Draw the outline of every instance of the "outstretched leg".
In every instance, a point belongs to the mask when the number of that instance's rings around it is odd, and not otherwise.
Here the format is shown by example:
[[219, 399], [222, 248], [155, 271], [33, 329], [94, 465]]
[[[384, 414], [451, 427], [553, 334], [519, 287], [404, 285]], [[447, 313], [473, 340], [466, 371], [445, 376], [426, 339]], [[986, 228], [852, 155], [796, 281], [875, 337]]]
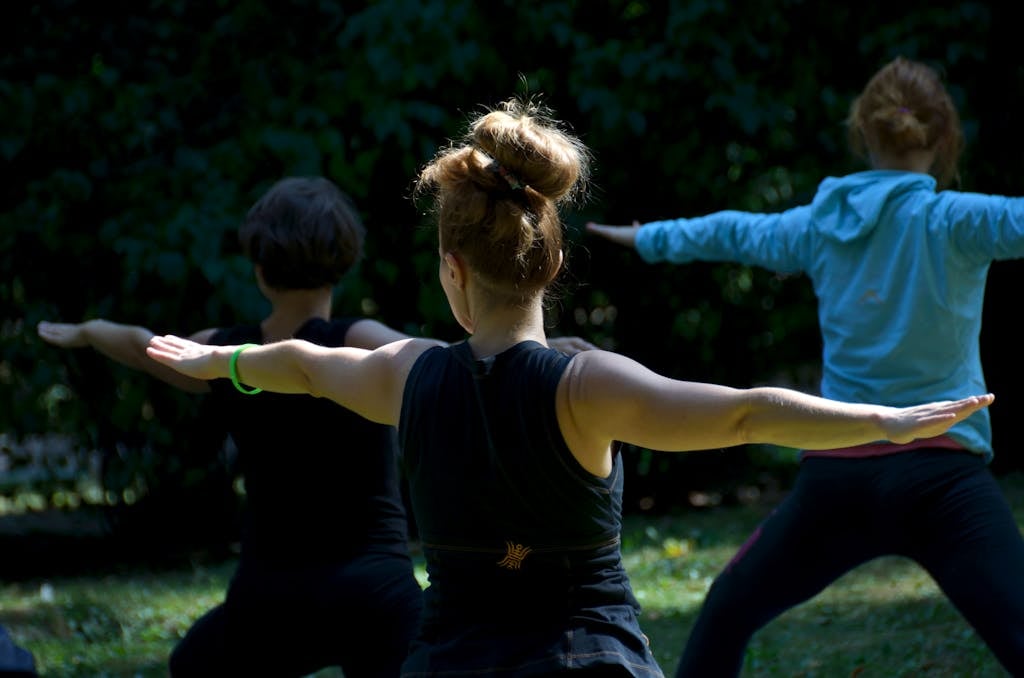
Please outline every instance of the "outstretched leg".
[[871, 480], [856, 478], [871, 465], [855, 466], [856, 460], [809, 459], [803, 462], [795, 486], [788, 496], [748, 539], [712, 585], [692, 630], [676, 673], [677, 678], [714, 678], [739, 675], [746, 646], [755, 632], [784, 611], [814, 596], [851, 569], [881, 554], [881, 549], [867, 525], [872, 519], [864, 507], [871, 504]]
[[1014, 676], [1024, 676], [1024, 539], [998, 484], [979, 458], [964, 458], [972, 469], [950, 482], [927, 506], [921, 517], [920, 531], [930, 537], [914, 556], [936, 581], [941, 589], [987, 644], [1004, 667]]

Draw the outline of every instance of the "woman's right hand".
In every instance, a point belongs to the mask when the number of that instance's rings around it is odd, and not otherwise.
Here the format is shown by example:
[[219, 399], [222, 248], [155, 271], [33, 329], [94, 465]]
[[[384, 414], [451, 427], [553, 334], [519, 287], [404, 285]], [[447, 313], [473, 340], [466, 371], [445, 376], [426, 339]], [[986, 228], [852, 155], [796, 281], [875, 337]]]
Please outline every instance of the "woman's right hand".
[[42, 321], [37, 324], [37, 333], [40, 338], [49, 343], [62, 348], [75, 348], [88, 347], [90, 343], [82, 330], [84, 324], [78, 323], [59, 323]]
[[587, 231], [595, 234], [620, 245], [635, 249], [635, 244], [636, 234], [640, 227], [640, 223], [635, 220], [631, 226], [623, 226], [599, 224], [594, 222], [588, 222], [585, 226]]
[[887, 439], [896, 443], [906, 443], [918, 439], [929, 438], [943, 434], [955, 423], [965, 419], [981, 409], [988, 407], [994, 400], [994, 394], [983, 394], [953, 401], [940, 401], [909, 407], [891, 409], [890, 413], [883, 417], [881, 425]]
[[218, 352], [228, 357], [238, 346], [223, 346], [197, 343], [188, 339], [171, 335], [151, 336], [146, 352], [150, 358], [191, 378], [208, 380], [227, 376], [227, 360], [218, 361]]

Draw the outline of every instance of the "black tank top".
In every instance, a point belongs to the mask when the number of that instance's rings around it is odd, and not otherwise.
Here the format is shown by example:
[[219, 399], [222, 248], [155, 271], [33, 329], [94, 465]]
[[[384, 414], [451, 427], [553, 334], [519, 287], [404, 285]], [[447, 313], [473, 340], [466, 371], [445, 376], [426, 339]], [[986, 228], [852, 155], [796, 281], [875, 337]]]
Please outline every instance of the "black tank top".
[[[229, 379], [211, 380], [212, 395], [238, 450], [239, 465], [246, 488], [246, 525], [242, 540], [242, 557], [322, 560], [345, 558], [367, 550], [407, 553], [407, 525], [399, 485], [395, 428], [373, 423], [327, 399], [304, 395], [263, 392], [250, 396], [237, 391]], [[324, 346], [343, 346], [348, 329], [361, 318], [310, 319], [293, 336]], [[220, 329], [208, 343], [226, 345], [263, 342], [261, 328], [257, 325]]]
[[612, 473], [607, 480], [594, 476], [580, 466], [565, 443], [556, 418], [555, 390], [571, 358], [530, 340], [485, 360], [475, 360], [467, 343], [429, 349], [414, 364], [405, 387], [399, 429], [400, 448], [430, 576], [426, 615], [429, 622], [465, 619], [468, 614], [508, 614], [510, 610], [558, 610], [558, 614], [608, 602], [636, 603], [621, 571], [618, 542], [621, 525], [622, 469], [620, 454], [615, 453]]

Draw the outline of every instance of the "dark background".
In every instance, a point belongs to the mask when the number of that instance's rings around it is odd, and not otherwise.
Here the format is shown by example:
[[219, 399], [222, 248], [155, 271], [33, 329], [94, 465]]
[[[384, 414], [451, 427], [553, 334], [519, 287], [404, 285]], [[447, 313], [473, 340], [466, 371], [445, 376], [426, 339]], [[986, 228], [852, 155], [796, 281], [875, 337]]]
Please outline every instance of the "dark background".
[[[234, 507], [229, 449], [202, 401], [114, 365], [91, 351], [61, 351], [35, 338], [36, 322], [101, 317], [176, 333], [258, 319], [265, 310], [234, 236], [247, 207], [275, 180], [289, 174], [324, 174], [355, 198], [368, 228], [367, 257], [338, 292], [337, 313], [366, 313], [409, 333], [461, 339], [436, 281], [434, 230], [408, 195], [417, 170], [483, 106], [523, 93], [539, 95], [595, 152], [594, 183], [590, 203], [565, 216], [570, 238], [565, 292], [550, 310], [551, 334], [578, 334], [673, 377], [743, 386], [768, 383], [816, 389], [820, 344], [809, 281], [736, 265], [648, 266], [628, 251], [583, 235], [586, 220], [623, 224], [730, 208], [775, 211], [809, 200], [822, 176], [863, 168], [846, 150], [843, 121], [849, 104], [875, 69], [899, 54], [939, 67], [961, 109], [967, 141], [959, 189], [1018, 195], [1024, 172], [1021, 126], [1024, 75], [1008, 3], [824, 3], [811, 1], [557, 2], [383, 0], [379, 2], [95, 2], [7, 3], [0, 12], [0, 167], [0, 476], [0, 491], [21, 511], [100, 505], [113, 530], [166, 534], [184, 523], [216, 532]], [[784, 489], [794, 464], [788, 451], [741, 448], [680, 456], [629, 449], [628, 511], [675, 511]], [[993, 404], [997, 474], [1024, 467], [1012, 418], [1020, 409], [1017, 339], [1021, 262], [999, 262], [991, 269], [982, 340]], [[81, 478], [99, 477], [100, 493], [90, 499]]]

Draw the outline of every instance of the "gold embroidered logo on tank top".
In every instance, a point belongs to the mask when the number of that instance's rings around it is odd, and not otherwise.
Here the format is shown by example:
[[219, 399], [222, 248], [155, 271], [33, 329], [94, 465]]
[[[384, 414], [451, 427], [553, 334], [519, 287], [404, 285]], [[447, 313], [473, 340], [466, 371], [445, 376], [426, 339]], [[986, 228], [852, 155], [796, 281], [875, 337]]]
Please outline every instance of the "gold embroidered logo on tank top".
[[501, 567], [511, 570], [520, 570], [522, 563], [532, 550], [532, 548], [508, 541], [506, 543], [506, 554], [502, 560], [496, 564]]

